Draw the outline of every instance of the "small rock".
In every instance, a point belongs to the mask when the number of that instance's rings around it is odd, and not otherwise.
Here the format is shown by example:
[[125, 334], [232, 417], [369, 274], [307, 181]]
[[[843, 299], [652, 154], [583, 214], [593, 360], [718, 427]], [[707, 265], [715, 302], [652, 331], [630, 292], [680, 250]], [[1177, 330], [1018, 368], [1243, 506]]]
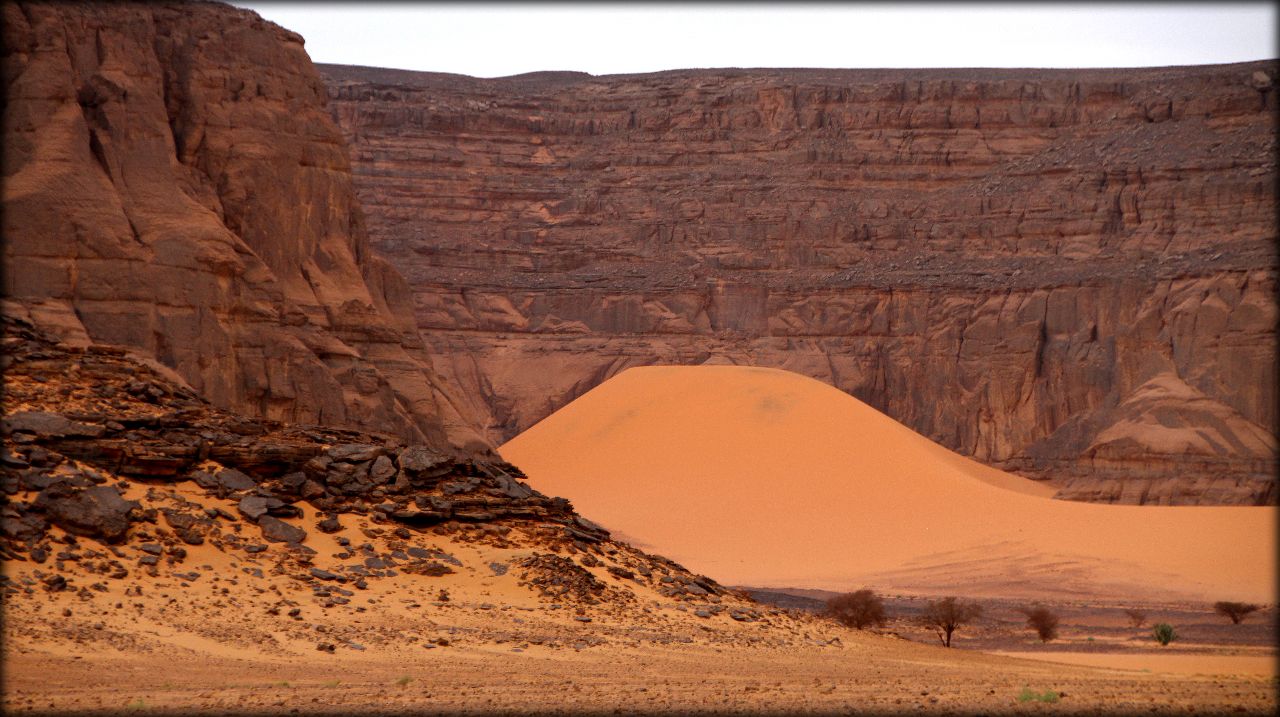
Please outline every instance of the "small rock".
[[369, 476], [377, 483], [384, 483], [396, 474], [396, 467], [388, 457], [384, 455], [380, 455], [374, 460], [369, 469]]
[[306, 538], [306, 531], [284, 522], [277, 518], [268, 515], [264, 515], [257, 520], [264, 539], [273, 542], [300, 543]]
[[219, 472], [216, 476], [216, 480], [221, 487], [228, 491], [235, 491], [252, 490], [257, 486], [256, 482], [246, 474], [234, 469], [227, 468]]
[[261, 517], [267, 515], [269, 510], [268, 499], [261, 496], [251, 495], [243, 498], [238, 503], [237, 508], [244, 516], [251, 520], [256, 521]]

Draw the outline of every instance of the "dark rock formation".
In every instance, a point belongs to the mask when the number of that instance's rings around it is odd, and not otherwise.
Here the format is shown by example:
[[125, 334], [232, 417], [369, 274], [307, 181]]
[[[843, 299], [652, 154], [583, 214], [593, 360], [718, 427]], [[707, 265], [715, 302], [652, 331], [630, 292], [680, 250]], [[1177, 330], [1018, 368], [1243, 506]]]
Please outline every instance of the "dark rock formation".
[[352, 147], [353, 173], [374, 245], [409, 277], [418, 323], [442, 373], [495, 417], [490, 437], [500, 443], [629, 365], [723, 361], [790, 369], [830, 382], [954, 451], [1064, 487], [1061, 496], [1102, 501], [1177, 503], [1273, 503], [1276, 465], [1276, 65], [1260, 62], [1218, 66], [1113, 70], [714, 70], [620, 76], [544, 75], [495, 79], [322, 65], [333, 114]]
[[[310, 589], [309, 599], [324, 609], [366, 611], [351, 598], [376, 580], [438, 579], [464, 569], [463, 561], [437, 546], [467, 542], [537, 557], [517, 565], [523, 584], [560, 610], [559, 601], [606, 615], [621, 610], [643, 610], [634, 588], [658, 589], [674, 605], [706, 606], [717, 615], [725, 604], [749, 615], [754, 609], [711, 581], [665, 559], [612, 540], [606, 530], [577, 515], [567, 500], [544, 496], [522, 484], [514, 466], [434, 445], [407, 446], [395, 436], [244, 418], [210, 405], [164, 375], [164, 371], [108, 346], [77, 347], [58, 342], [27, 321], [5, 317], [3, 343], [6, 404], [60, 418], [0, 423], [7, 451], [0, 463], [0, 559], [6, 560], [6, 576], [0, 578], [0, 597], [9, 600], [44, 590], [76, 593], [106, 589], [105, 580], [173, 577], [183, 586], [210, 574], [210, 582], [237, 585], [237, 572], [209, 574], [186, 565], [189, 544], [233, 556], [246, 576], [283, 575]], [[315, 527], [324, 533], [359, 526], [358, 539], [337, 535], [338, 555], [323, 555], [303, 524], [324, 516]], [[277, 593], [257, 607], [300, 620], [297, 602]], [[57, 570], [11, 580], [9, 565], [30, 561]], [[62, 431], [68, 423], [102, 429]], [[595, 575], [566, 555], [597, 566]], [[124, 594], [143, 594], [135, 583]], [[438, 600], [450, 600], [442, 587]]]
[[5, 89], [3, 216], [5, 312], [29, 318], [82, 346], [94, 341], [130, 347], [174, 370], [194, 391], [224, 408], [271, 419], [379, 429], [411, 440], [484, 449], [468, 415], [439, 382], [413, 322], [404, 279], [369, 250], [342, 137], [325, 110], [325, 91], [297, 36], [248, 12], [218, 3], [32, 3], [3, 5]]
[[[5, 317], [4, 366], [7, 403], [39, 407], [0, 424], [12, 452], [0, 473], [13, 492], [40, 491], [30, 503], [5, 499], [1, 536], [13, 547], [36, 542], [51, 523], [75, 534], [119, 543], [133, 524], [148, 519], [135, 502], [124, 500], [115, 486], [95, 485], [93, 470], [152, 483], [192, 482], [216, 495], [237, 500], [238, 512], [270, 542], [302, 543], [307, 531], [286, 521], [323, 512], [331, 514], [317, 526], [323, 533], [339, 530], [338, 514], [363, 513], [392, 526], [423, 529], [450, 523], [494, 524], [517, 519], [556, 526], [561, 541], [602, 541], [609, 532], [577, 516], [566, 499], [546, 497], [517, 481], [524, 475], [510, 464], [450, 451], [447, 447], [407, 446], [395, 436], [243, 418], [216, 408], [120, 350], [97, 346], [86, 349], [59, 343], [26, 321]], [[200, 545], [216, 520], [236, 516], [164, 509], [163, 520], [184, 543]], [[143, 399], [126, 391], [128, 385], [144, 384]], [[209, 460], [224, 466], [213, 474], [202, 468]]]

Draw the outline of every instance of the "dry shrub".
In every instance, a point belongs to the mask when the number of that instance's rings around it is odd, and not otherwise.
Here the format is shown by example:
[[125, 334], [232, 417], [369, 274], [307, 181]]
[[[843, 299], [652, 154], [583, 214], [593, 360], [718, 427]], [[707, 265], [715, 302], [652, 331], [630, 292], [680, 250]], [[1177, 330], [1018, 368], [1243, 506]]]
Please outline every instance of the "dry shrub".
[[857, 591], [834, 596], [827, 601], [827, 614], [844, 625], [858, 629], [864, 629], [870, 626], [882, 626], [887, 620], [883, 600], [870, 589], [862, 589]]
[[1059, 618], [1047, 608], [1042, 606], [1034, 606], [1020, 610], [1027, 618], [1027, 625], [1036, 631], [1043, 643], [1055, 639], [1058, 635], [1057, 627], [1059, 623]]
[[1227, 617], [1231, 620], [1233, 624], [1239, 624], [1247, 615], [1262, 608], [1257, 604], [1225, 601], [1220, 601], [1214, 604], [1214, 611]]
[[944, 647], [950, 647], [953, 633], [959, 627], [980, 617], [982, 613], [982, 607], [975, 603], [968, 603], [960, 601], [955, 597], [947, 597], [938, 601], [930, 602], [921, 618], [921, 622], [928, 628], [933, 629], [938, 636]]

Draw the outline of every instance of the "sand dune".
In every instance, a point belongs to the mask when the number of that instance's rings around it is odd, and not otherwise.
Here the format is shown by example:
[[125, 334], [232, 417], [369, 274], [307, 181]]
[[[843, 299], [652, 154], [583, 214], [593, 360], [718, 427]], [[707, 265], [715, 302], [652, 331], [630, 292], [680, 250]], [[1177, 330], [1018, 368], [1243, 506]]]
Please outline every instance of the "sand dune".
[[864, 585], [915, 592], [1136, 598], [1274, 600], [1276, 564], [1274, 507], [1170, 507], [1103, 505], [1051, 500], [1052, 491], [1037, 483], [980, 465], [946, 450], [837, 389], [797, 374], [772, 369], [708, 366], [633, 368], [602, 384], [500, 448], [503, 456], [527, 472], [530, 484], [545, 493], [569, 497], [583, 514], [724, 583], [766, 586], [805, 586], [841, 590]]

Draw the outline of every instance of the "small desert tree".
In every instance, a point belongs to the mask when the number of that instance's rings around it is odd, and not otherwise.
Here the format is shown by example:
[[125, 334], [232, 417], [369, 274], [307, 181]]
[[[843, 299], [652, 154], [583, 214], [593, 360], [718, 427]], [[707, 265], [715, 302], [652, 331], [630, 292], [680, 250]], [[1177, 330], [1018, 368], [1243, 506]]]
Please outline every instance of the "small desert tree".
[[1140, 628], [1145, 622], [1147, 618], [1147, 612], [1140, 609], [1127, 609], [1123, 612], [1128, 616], [1130, 623], [1133, 628]]
[[1027, 617], [1027, 625], [1036, 631], [1043, 643], [1055, 639], [1058, 635], [1059, 617], [1047, 608], [1042, 606], [1033, 606], [1019, 610]]
[[929, 603], [921, 618], [922, 623], [928, 628], [934, 630], [944, 647], [950, 647], [953, 633], [957, 628], [978, 618], [982, 613], [982, 608], [979, 604], [962, 602], [954, 597], [947, 597], [941, 600]]
[[1246, 603], [1225, 601], [1220, 601], [1214, 604], [1214, 611], [1227, 617], [1231, 620], [1233, 624], [1238, 624], [1249, 614], [1260, 609], [1259, 605]]
[[1172, 625], [1165, 623], [1158, 623], [1153, 628], [1153, 637], [1162, 645], [1167, 645], [1178, 637]]
[[887, 620], [883, 600], [870, 589], [862, 589], [855, 592], [838, 595], [829, 599], [827, 603], [827, 614], [846, 626], [862, 629], [871, 626], [882, 626]]

